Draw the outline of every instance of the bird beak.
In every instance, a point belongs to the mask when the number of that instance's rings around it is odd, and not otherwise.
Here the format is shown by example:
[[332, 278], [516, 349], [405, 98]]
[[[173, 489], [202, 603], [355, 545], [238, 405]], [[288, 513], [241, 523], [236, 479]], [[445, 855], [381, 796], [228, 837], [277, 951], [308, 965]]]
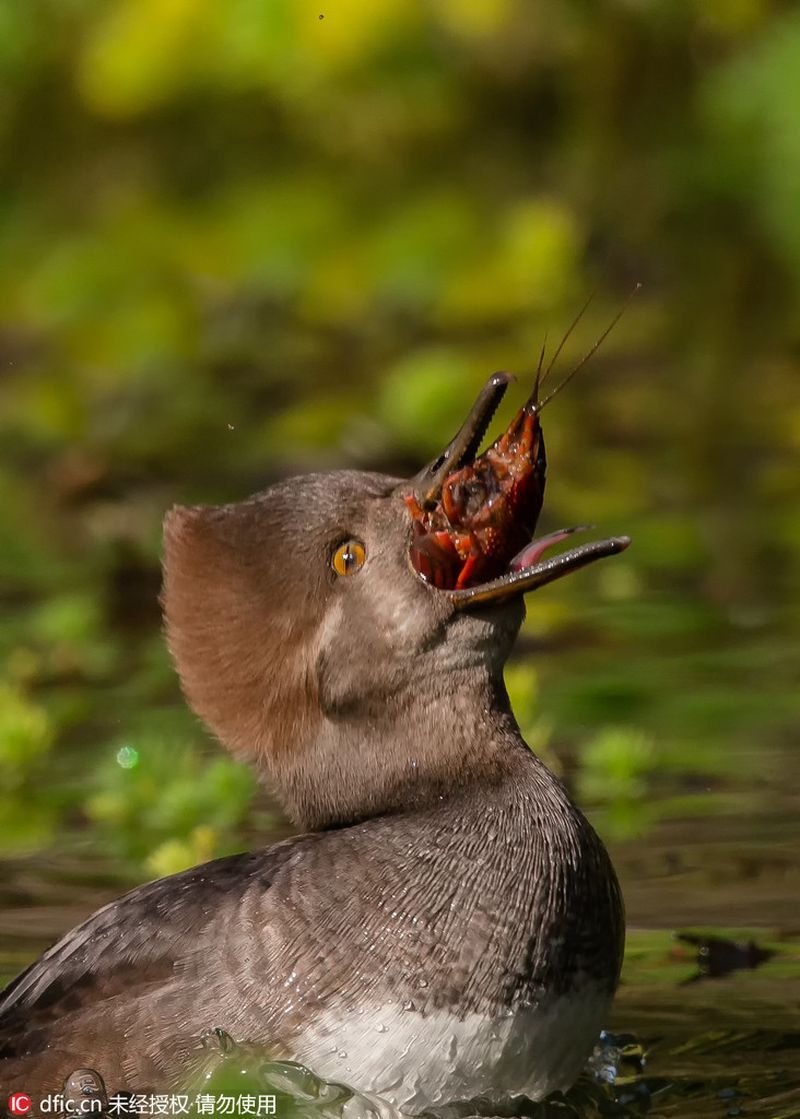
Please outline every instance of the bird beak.
[[460, 429], [442, 453], [400, 489], [412, 520], [411, 564], [422, 579], [446, 595], [457, 609], [470, 609], [497, 603], [546, 585], [601, 558], [622, 552], [631, 543], [627, 535], [583, 544], [546, 559], [543, 553], [583, 528], [570, 528], [536, 539], [533, 535], [544, 495], [546, 459], [540, 420], [539, 377], [532, 395], [503, 434], [479, 457], [476, 453], [511, 379], [507, 373], [496, 373], [485, 385]]

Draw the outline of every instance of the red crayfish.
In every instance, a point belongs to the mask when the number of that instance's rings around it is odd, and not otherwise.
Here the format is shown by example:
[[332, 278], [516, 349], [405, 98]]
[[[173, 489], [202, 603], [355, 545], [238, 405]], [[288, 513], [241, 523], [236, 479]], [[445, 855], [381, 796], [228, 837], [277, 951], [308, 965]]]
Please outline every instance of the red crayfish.
[[403, 496], [412, 519], [411, 563], [420, 576], [438, 589], [461, 591], [535, 565], [547, 549], [578, 529], [565, 529], [538, 540], [531, 540], [543, 504], [546, 470], [546, 454], [540, 418], [543, 408], [591, 357], [619, 319], [624, 306], [597, 341], [563, 381], [542, 400], [539, 392], [570, 334], [584, 312], [588, 303], [573, 322], [543, 373], [543, 347], [531, 396], [505, 431], [481, 456], [474, 457], [492, 414], [512, 377], [498, 373], [488, 382], [463, 427], [444, 453], [414, 480], [412, 490]]

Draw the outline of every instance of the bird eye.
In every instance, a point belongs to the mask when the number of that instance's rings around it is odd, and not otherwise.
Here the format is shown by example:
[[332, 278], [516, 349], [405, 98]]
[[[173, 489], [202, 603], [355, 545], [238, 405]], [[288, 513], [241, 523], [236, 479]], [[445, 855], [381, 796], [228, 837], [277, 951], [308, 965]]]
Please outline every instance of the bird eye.
[[364, 547], [358, 540], [350, 539], [341, 544], [333, 553], [331, 561], [334, 571], [341, 576], [352, 575], [362, 567], [366, 559], [366, 552]]

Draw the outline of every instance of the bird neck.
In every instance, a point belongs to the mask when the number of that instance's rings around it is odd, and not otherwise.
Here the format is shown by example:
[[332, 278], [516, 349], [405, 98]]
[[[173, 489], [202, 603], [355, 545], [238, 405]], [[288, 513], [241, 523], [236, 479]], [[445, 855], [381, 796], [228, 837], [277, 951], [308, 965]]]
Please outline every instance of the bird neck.
[[269, 760], [269, 778], [291, 818], [306, 829], [319, 829], [344, 825], [386, 814], [416, 810], [450, 799], [471, 786], [497, 785], [526, 762], [535, 763], [554, 784], [555, 780], [529, 751], [511, 712], [503, 681], [488, 667], [471, 666], [438, 674], [421, 671], [416, 686], [343, 709], [325, 711], [300, 748], [281, 750]]

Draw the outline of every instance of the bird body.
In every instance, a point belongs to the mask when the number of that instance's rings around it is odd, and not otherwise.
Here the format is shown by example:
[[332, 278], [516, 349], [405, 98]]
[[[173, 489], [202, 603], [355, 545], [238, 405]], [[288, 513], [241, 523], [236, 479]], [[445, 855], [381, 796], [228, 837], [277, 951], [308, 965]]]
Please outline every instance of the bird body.
[[[54, 1091], [75, 1067], [91, 1063], [115, 1091], [178, 1088], [201, 1055], [200, 1034], [216, 1027], [277, 1057], [301, 1061], [323, 1077], [347, 1082], [411, 1110], [488, 1092], [495, 1086], [535, 1096], [572, 1084], [602, 1026], [614, 988], [621, 932], [618, 897], [609, 885], [607, 861], [600, 843], [543, 768], [512, 740], [505, 745], [514, 763], [493, 788], [467, 789], [454, 802], [288, 840], [262, 852], [233, 856], [138, 888], [105, 908], [51, 949], [4, 997], [3, 1027], [17, 1053], [4, 1070], [11, 1088], [32, 1088], [32, 1074]], [[553, 810], [560, 812], [559, 829], [552, 829]]]
[[[573, 1083], [596, 1040], [618, 979], [624, 932], [619, 888], [603, 845], [560, 783], [524, 743], [508, 703], [501, 673], [524, 614], [522, 592], [585, 562], [585, 549], [507, 573], [478, 586], [432, 586], [410, 564], [409, 483], [380, 475], [348, 471], [289, 480], [236, 505], [174, 509], [165, 523], [164, 606], [168, 639], [188, 701], [223, 743], [262, 772], [304, 833], [262, 851], [225, 858], [136, 888], [69, 933], [0, 995], [0, 1083], [5, 1091], [56, 1092], [75, 1069], [96, 1069], [109, 1091], [162, 1092], [183, 1085], [202, 1059], [202, 1034], [215, 1027], [275, 1058], [304, 1062], [317, 1074], [380, 1095], [410, 1112], [456, 1099], [501, 1092], [540, 1096]], [[490, 410], [484, 395], [444, 457], [462, 474], [475, 452], [475, 432]], [[624, 541], [605, 542], [605, 555], [625, 547]], [[425, 477], [435, 479], [443, 470], [438, 459]]]

